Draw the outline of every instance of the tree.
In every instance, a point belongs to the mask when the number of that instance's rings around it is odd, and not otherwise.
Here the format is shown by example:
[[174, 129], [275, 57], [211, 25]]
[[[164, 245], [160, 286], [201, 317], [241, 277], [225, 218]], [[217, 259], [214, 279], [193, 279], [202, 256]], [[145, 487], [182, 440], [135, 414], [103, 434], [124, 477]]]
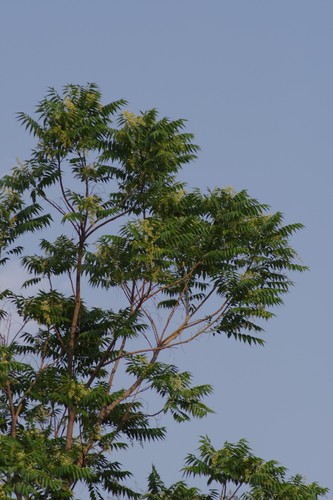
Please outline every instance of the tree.
[[186, 459], [186, 465], [183, 470], [185, 476], [202, 476], [207, 478], [207, 486], [216, 485], [208, 494], [201, 493], [198, 488], [190, 487], [182, 480], [167, 488], [154, 466], [148, 480], [148, 493], [142, 496], [143, 499], [152, 500], [157, 500], [165, 498], [169, 500], [181, 500], [187, 498], [193, 500], [286, 500], [313, 500], [327, 493], [329, 489], [321, 487], [316, 483], [307, 484], [302, 476], [298, 474], [287, 479], [287, 469], [274, 460], [266, 461], [253, 455], [247, 441], [243, 438], [234, 444], [225, 441], [223, 449], [216, 450], [207, 436], [200, 439], [199, 456], [190, 453]]
[[141, 499], [152, 500], [210, 500], [212, 496], [202, 494], [197, 487], [190, 487], [183, 481], [179, 481], [167, 488], [162, 480], [155, 467], [153, 466], [150, 474], [148, 478], [148, 493], [142, 495]]
[[[242, 438], [236, 445], [225, 441], [223, 449], [216, 450], [207, 436], [200, 439], [199, 457], [193, 454], [189, 454], [186, 459], [186, 465], [183, 470], [186, 476], [205, 476], [208, 485], [217, 484], [220, 489], [210, 490], [211, 498], [225, 500], [241, 498], [245, 500], [280, 500], [293, 499], [312, 500], [318, 498], [318, 495], [325, 495], [329, 489], [321, 487], [316, 483], [307, 484], [300, 474], [287, 478], [287, 469], [274, 460], [266, 461], [258, 457], [254, 456], [246, 440]], [[248, 486], [249, 490], [242, 493], [243, 486]]]
[[[97, 85], [67, 85], [61, 95], [52, 88], [36, 108], [36, 119], [22, 113], [18, 115], [20, 121], [38, 142], [30, 157], [1, 180], [0, 218], [1, 232], [1, 265], [18, 256], [25, 272], [21, 292], [2, 290], [3, 302], [14, 307], [21, 323], [15, 336], [3, 339], [1, 346], [1, 387], [0, 486], [2, 496], [9, 498], [55, 498], [71, 498], [76, 484], [84, 483], [92, 498], [100, 498], [100, 490], [137, 497], [124, 483], [129, 474], [113, 457], [117, 450], [128, 446], [128, 442], [164, 439], [166, 429], [153, 426], [152, 415], [158, 413], [170, 413], [177, 422], [204, 417], [211, 411], [201, 400], [212, 391], [209, 385], [192, 386], [191, 374], [163, 361], [162, 351], [187, 343], [200, 336], [222, 334], [249, 344], [262, 344], [263, 322], [273, 316], [272, 307], [280, 304], [291, 283], [289, 272], [304, 270], [289, 242], [290, 237], [302, 224], [284, 225], [281, 213], [270, 214], [268, 205], [263, 205], [243, 191], [217, 188], [210, 192], [190, 191], [176, 177], [181, 167], [194, 159], [198, 149], [191, 134], [184, 131], [185, 121], [159, 118], [155, 109], [137, 115], [121, 110], [127, 104], [121, 100], [104, 105]], [[160, 397], [160, 406], [147, 412], [142, 400], [147, 390]], [[28, 233], [38, 234], [39, 249], [30, 247], [30, 255], [22, 246], [29, 244]], [[89, 289], [98, 289], [99, 301], [106, 300], [109, 307], [97, 307]]]

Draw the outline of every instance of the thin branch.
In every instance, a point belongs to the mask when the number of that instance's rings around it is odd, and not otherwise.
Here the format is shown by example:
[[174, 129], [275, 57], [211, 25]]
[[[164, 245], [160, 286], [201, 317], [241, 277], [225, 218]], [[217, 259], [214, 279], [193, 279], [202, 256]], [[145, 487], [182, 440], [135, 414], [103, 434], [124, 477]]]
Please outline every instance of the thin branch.
[[106, 366], [117, 361], [119, 359], [128, 358], [135, 355], [140, 354], [146, 353], [153, 352], [153, 353], [158, 352], [175, 347], [188, 343], [207, 331], [211, 328], [211, 325], [207, 325], [206, 327], [200, 330], [195, 334], [187, 339], [175, 342], [171, 344], [161, 344], [155, 347], [148, 348], [144, 348], [132, 351], [128, 351], [122, 355], [112, 360], [105, 363], [104, 366]]
[[74, 296], [75, 294], [75, 290], [73, 281], [71, 272], [69, 270], [68, 272], [68, 277], [71, 285], [71, 289]]
[[[43, 199], [59, 212], [63, 217], [68, 213], [64, 210], [56, 203], [51, 200], [44, 195], [41, 195]], [[77, 225], [74, 221], [70, 220], [69, 221], [70, 223], [73, 227], [77, 234], [79, 234], [79, 225]], [[74, 212], [74, 210], [71, 211]]]
[[220, 499], [223, 500], [227, 499], [226, 498], [226, 496], [227, 486], [225, 482], [222, 486]]
[[9, 403], [9, 407], [11, 416], [11, 437], [16, 437], [16, 423], [17, 419], [13, 398], [10, 382], [8, 381], [7, 380], [5, 387], [5, 391], [7, 394], [8, 399]]
[[66, 215], [66, 211], [62, 209], [60, 205], [59, 205], [55, 202], [54, 201], [49, 199], [46, 195], [41, 195], [43, 199], [59, 212], [62, 216]]
[[[15, 340], [20, 334], [23, 330], [23, 328], [27, 325], [28, 321], [29, 320], [24, 320], [23, 324], [22, 325], [18, 330], [14, 336], [11, 342], [15, 342]], [[8, 336], [9, 337], [9, 334], [8, 332]], [[10, 339], [8, 338], [8, 340]]]
[[129, 213], [129, 209], [127, 209], [122, 212], [114, 216], [107, 219], [99, 224], [95, 225], [91, 225], [87, 228], [86, 235], [87, 238], [93, 234], [96, 231], [107, 224], [116, 220], [125, 215]]
[[208, 293], [205, 297], [200, 303], [196, 308], [195, 306], [193, 313], [191, 314], [192, 318], [197, 312], [209, 299], [215, 291], [216, 289], [214, 286], [210, 292], [208, 292]]
[[57, 426], [55, 429], [54, 434], [55, 432], [55, 437], [57, 437], [59, 433], [61, 426], [63, 426], [63, 429], [61, 435], [63, 435], [65, 430], [64, 421], [66, 417], [67, 408], [65, 408]]
[[132, 315], [134, 311], [133, 307], [134, 307], [135, 298], [135, 294], [136, 280], [133, 280], [132, 285], [132, 289], [130, 295], [129, 302], [130, 300], [130, 311]]
[[[189, 328], [189, 326], [185, 326], [182, 330], [178, 329], [173, 333], [174, 337], [170, 340], [170, 336], [163, 342], [158, 345], [154, 347], [149, 348], [145, 348], [132, 351], [128, 351], [119, 358], [129, 357], [133, 356], [137, 354], [141, 354], [151, 352], [155, 353], [163, 350], [172, 348], [189, 343], [201, 335], [209, 331], [219, 320], [224, 314], [229, 305], [226, 301], [221, 307], [209, 317], [214, 319], [207, 322], [207, 318], [203, 318], [192, 323], [191, 326], [204, 322], [206, 322], [205, 326], [198, 330], [197, 332], [186, 339], [173, 342], [184, 330]], [[118, 357], [108, 362], [103, 366], [105, 366], [118, 360]], [[174, 334], [177, 332], [177, 335]], [[215, 317], [213, 316], [218, 315]]]
[[139, 299], [135, 299], [136, 295], [138, 298], [138, 296], [142, 295], [145, 288], [146, 283], [146, 279], [144, 277], [140, 286], [141, 287], [138, 287], [136, 279], [133, 283], [133, 292], [134, 302], [138, 302]]
[[[125, 215], [130, 213], [131, 209], [127, 208], [128, 209], [125, 209], [120, 213], [102, 222], [96, 226], [97, 225], [90, 225], [87, 230], [87, 237], [89, 236], [102, 227], [110, 222], [112, 222]], [[132, 196], [136, 189], [132, 189], [123, 199], [118, 205], [119, 209], [122, 205], [124, 207], [127, 201], [131, 199]], [[132, 209], [134, 208], [133, 206]]]
[[131, 300], [132, 292], [127, 284], [128, 283], [123, 283], [125, 284], [121, 284], [120, 286], [124, 293], [128, 301], [131, 303]]
[[244, 483], [240, 483], [236, 488], [232, 495], [229, 498], [229, 500], [232, 500], [230, 499], [235, 498], [236, 494], [243, 484]]
[[[138, 288], [137, 291], [138, 298], [136, 302], [136, 310], [138, 310], [147, 299], [148, 301], [151, 297], [150, 295], [153, 285], [151, 281], [147, 281], [144, 277], [143, 282], [139, 290]], [[146, 288], [147, 283], [148, 284], [148, 288], [146, 290]]]
[[173, 282], [169, 284], [165, 285], [164, 285], [156, 290], [157, 291], [152, 292], [149, 298], [153, 297], [159, 293], [174, 287], [180, 284], [186, 280], [191, 277], [195, 270], [200, 264], [200, 262], [197, 262], [187, 274]]
[[207, 321], [207, 318], [214, 318], [214, 321], [209, 321], [210, 326], [216, 322], [225, 312], [225, 311], [228, 306], [228, 301], [225, 301], [215, 312], [203, 318], [193, 321], [189, 323], [187, 318], [185, 318], [184, 322], [172, 333], [162, 342], [162, 346], [168, 344], [176, 338], [185, 330], [192, 327], [200, 324]]
[[[115, 362], [115, 363], [111, 371], [108, 384], [107, 394], [109, 394], [113, 384], [114, 378], [118, 368], [121, 358], [120, 356]], [[123, 353], [125, 346], [126, 342], [126, 338], [123, 338], [122, 343], [120, 347], [120, 352]]]
[[61, 345], [63, 350], [65, 349], [65, 346], [63, 340], [61, 336], [61, 334], [57, 326], [55, 325], [52, 326], [52, 327], [55, 332], [58, 339]]
[[[173, 307], [168, 317], [161, 335], [161, 338], [163, 338], [164, 334], [165, 334], [168, 327], [172, 318], [177, 310], [183, 296], [186, 290], [187, 286], [188, 285], [185, 285], [182, 291], [179, 295], [175, 305]], [[185, 320], [187, 320], [188, 319], [187, 314]]]
[[[126, 399], [134, 393], [144, 380], [144, 376], [140, 376], [125, 392], [109, 405], [103, 409], [98, 420], [99, 426], [103, 421], [119, 403]], [[159, 355], [159, 350], [155, 350], [149, 363], [149, 365], [153, 365], [156, 361]]]
[[58, 167], [59, 183], [61, 190], [62, 195], [66, 205], [69, 211], [74, 212], [75, 212], [73, 205], [70, 203], [67, 197], [63, 183], [62, 175], [61, 166], [60, 160], [58, 160]]
[[105, 366], [105, 362], [110, 355], [115, 346], [116, 342], [115, 338], [110, 344], [99, 362], [96, 366], [93, 372], [86, 383], [86, 387], [90, 387], [95, 378], [98, 374], [99, 370]]
[[[157, 344], [160, 342], [160, 338], [158, 334], [158, 332], [155, 321], [154, 320], [150, 313], [144, 308], [142, 306], [142, 311], [149, 321], [151, 325], [152, 329], [154, 333], [155, 340]], [[152, 347], [152, 346], [146, 334], [143, 334], [149, 345]]]

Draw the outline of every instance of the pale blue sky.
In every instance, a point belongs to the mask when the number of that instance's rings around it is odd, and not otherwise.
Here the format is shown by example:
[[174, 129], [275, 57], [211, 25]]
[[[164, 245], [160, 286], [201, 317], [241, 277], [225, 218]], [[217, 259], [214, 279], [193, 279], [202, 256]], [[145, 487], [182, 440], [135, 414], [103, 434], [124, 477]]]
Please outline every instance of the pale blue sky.
[[198, 435], [208, 433], [217, 447], [225, 441], [246, 437], [258, 455], [279, 460], [293, 472], [302, 472], [310, 481], [315, 480], [333, 490], [332, 453], [333, 446], [332, 357], [332, 259], [333, 71], [333, 3], [328, 0], [208, 0], [97, 0], [56, 0], [4, 0], [0, 6], [0, 45], [1, 57], [0, 90], [1, 107], [0, 130], [2, 141], [0, 156], [0, 173], [5, 173], [17, 157], [26, 158], [33, 143], [16, 121], [15, 111], [31, 112], [50, 86], [60, 87], [66, 83], [97, 82], [107, 101], [125, 97], [133, 111], [155, 107], [171, 118], [188, 118], [188, 131], [194, 132], [201, 151], [198, 160], [183, 171], [182, 177], [190, 186], [209, 187], [230, 185], [237, 189], [247, 188], [251, 195], [284, 212], [288, 222], [302, 221], [307, 228], [294, 238], [294, 244], [311, 271], [296, 278], [296, 285], [267, 327], [266, 348], [251, 348], [217, 337], [193, 345], [170, 355], [174, 362], [193, 372], [197, 383], [213, 383], [215, 392], [208, 402], [217, 413], [205, 420], [179, 426], [171, 424], [166, 442], [146, 449], [130, 449], [130, 456], [120, 458], [137, 470], [136, 481], [141, 487], [153, 461], [159, 467], [166, 481], [176, 480], [185, 455], [196, 448]]

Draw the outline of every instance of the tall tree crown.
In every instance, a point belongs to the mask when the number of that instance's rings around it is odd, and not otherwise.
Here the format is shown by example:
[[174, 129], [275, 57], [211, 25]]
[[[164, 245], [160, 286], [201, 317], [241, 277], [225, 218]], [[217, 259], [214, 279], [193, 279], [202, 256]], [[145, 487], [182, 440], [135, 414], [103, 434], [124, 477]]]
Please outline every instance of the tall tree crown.
[[[36, 138], [37, 144], [30, 157], [0, 181], [1, 264], [13, 256], [21, 255], [21, 263], [29, 277], [23, 281], [22, 294], [4, 290], [1, 294], [13, 303], [22, 323], [20, 341], [4, 341], [1, 346], [1, 406], [4, 410], [1, 426], [0, 446], [8, 451], [0, 460], [0, 486], [6, 494], [23, 498], [52, 498], [55, 490], [61, 498], [71, 498], [76, 483], [85, 482], [92, 498], [98, 498], [100, 488], [134, 498], [138, 495], [122, 483], [129, 474], [110, 458], [115, 450], [128, 446], [128, 440], [140, 441], [162, 439], [166, 429], [152, 426], [152, 413], [145, 410], [143, 397], [147, 388], [158, 395], [161, 405], [153, 414], [169, 413], [179, 422], [206, 415], [211, 411], [201, 400], [212, 391], [209, 385], [192, 386], [190, 374], [161, 360], [162, 352], [204, 335], [222, 334], [250, 344], [262, 344], [263, 321], [269, 319], [291, 285], [290, 272], [304, 270], [290, 244], [290, 237], [302, 224], [284, 225], [281, 213], [270, 214], [269, 207], [250, 197], [247, 192], [218, 188], [206, 193], [188, 189], [176, 179], [180, 168], [194, 159], [198, 150], [191, 134], [184, 131], [185, 121], [159, 118], [155, 109], [136, 115], [124, 109], [126, 102], [121, 100], [104, 105], [97, 85], [67, 85], [60, 94], [52, 88], [36, 108], [36, 119], [19, 112], [19, 120]], [[89, 305], [91, 295], [82, 296], [87, 285], [109, 294], [109, 309]], [[39, 252], [28, 255], [17, 239], [31, 231], [39, 240]]]

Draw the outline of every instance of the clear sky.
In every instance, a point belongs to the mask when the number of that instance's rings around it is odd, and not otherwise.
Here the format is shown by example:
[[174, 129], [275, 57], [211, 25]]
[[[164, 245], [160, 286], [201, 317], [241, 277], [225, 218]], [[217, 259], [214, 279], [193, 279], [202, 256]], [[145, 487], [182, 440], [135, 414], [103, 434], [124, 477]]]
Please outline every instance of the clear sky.
[[277, 312], [277, 317], [267, 324], [265, 348], [251, 348], [220, 337], [202, 341], [172, 353], [171, 358], [184, 369], [192, 370], [196, 383], [212, 383], [216, 390], [207, 403], [217, 412], [206, 420], [181, 425], [171, 424], [166, 442], [143, 449], [131, 449], [128, 457], [122, 455], [121, 460], [137, 471], [136, 480], [141, 487], [154, 461], [167, 482], [176, 480], [185, 455], [196, 448], [199, 435], [208, 433], [216, 446], [246, 437], [257, 455], [278, 460], [293, 473], [302, 472], [310, 482], [315, 480], [333, 490], [332, 454], [333, 444], [332, 358], [333, 354], [332, 319], [332, 261], [333, 69], [333, 2], [326, 0], [166, 0], [56, 0], [2, 0], [0, 7], [0, 99], [1, 103], [0, 130], [1, 137], [0, 166], [2, 175], [15, 163], [16, 157], [26, 159], [33, 142], [16, 121], [15, 111], [32, 113], [35, 105], [45, 94], [49, 86], [60, 88], [67, 83], [97, 82], [107, 101], [126, 98], [132, 111], [155, 107], [171, 118], [188, 118], [188, 131], [194, 132], [201, 151], [198, 160], [183, 171], [182, 178], [192, 187], [232, 186], [237, 190], [246, 188], [251, 195], [283, 212], [288, 222], [302, 222], [307, 227], [292, 241], [304, 263], [310, 266], [310, 272], [295, 277], [296, 285]]

